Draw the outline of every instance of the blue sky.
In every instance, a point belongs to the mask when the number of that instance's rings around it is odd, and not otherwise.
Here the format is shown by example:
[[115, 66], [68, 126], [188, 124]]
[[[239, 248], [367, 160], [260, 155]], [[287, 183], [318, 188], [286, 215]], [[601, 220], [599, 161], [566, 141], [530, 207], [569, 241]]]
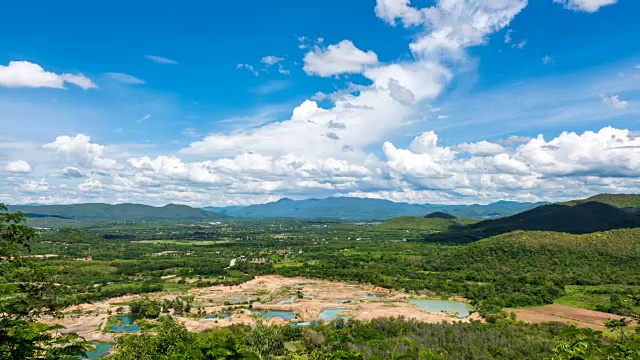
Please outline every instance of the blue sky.
[[[146, 3], [115, 1], [103, 5], [73, 0], [54, 4], [44, 1], [8, 3], [7, 16], [0, 27], [0, 125], [7, 130], [0, 134], [0, 163], [4, 172], [0, 202], [19, 203], [116, 202], [131, 201], [155, 204], [180, 201], [194, 206], [257, 203], [285, 197], [364, 196], [411, 202], [486, 202], [500, 199], [541, 200], [587, 195], [598, 192], [638, 192], [640, 172], [638, 138], [640, 107], [640, 29], [637, 25], [640, 3], [630, 0], [497, 0], [478, 2], [471, 0], [410, 1], [404, 0], [299, 2], [278, 0], [216, 3], [204, 1]], [[542, 133], [544, 144], [535, 138]]]

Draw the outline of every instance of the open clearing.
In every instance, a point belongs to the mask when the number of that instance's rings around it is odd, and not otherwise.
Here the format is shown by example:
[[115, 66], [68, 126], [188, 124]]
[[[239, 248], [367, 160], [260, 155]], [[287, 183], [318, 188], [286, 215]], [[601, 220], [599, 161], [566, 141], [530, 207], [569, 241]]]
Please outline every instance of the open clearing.
[[[176, 317], [191, 331], [201, 331], [215, 327], [242, 324], [252, 325], [259, 321], [261, 312], [270, 311], [282, 311], [294, 313], [295, 318], [288, 322], [278, 317], [262, 320], [269, 325], [287, 325], [293, 322], [316, 321], [322, 311], [340, 309], [345, 311], [344, 315], [352, 319], [365, 320], [387, 317], [404, 317], [432, 323], [480, 320], [480, 316], [476, 313], [461, 319], [454, 314], [434, 311], [426, 311], [409, 303], [411, 296], [405, 293], [371, 285], [304, 278], [287, 278], [279, 276], [261, 276], [237, 286], [216, 286], [205, 288], [196, 288], [180, 293], [171, 293], [165, 292], [148, 294], [149, 298], [156, 300], [171, 299], [181, 296], [194, 296], [193, 306], [203, 308], [209, 318], [194, 313]], [[61, 319], [42, 319], [46, 322], [60, 324], [68, 328], [62, 332], [76, 332], [89, 340], [112, 341], [115, 334], [103, 331], [110, 314], [115, 314], [117, 308], [140, 297], [138, 294], [110, 299], [92, 304], [84, 304], [65, 309], [67, 316]], [[214, 318], [221, 314], [231, 314], [228, 318]], [[241, 302], [245, 305], [232, 305]], [[286, 299], [292, 301], [283, 303]], [[250, 302], [252, 309], [248, 308]]]
[[514, 311], [517, 315], [517, 319], [530, 323], [537, 323], [553, 321], [562, 322], [567, 324], [572, 323], [579, 327], [591, 328], [598, 330], [604, 330], [604, 321], [610, 318], [619, 319], [624, 318], [623, 316], [562, 305], [558, 304], [552, 304], [538, 307], [517, 309], [504, 309], [508, 312]]

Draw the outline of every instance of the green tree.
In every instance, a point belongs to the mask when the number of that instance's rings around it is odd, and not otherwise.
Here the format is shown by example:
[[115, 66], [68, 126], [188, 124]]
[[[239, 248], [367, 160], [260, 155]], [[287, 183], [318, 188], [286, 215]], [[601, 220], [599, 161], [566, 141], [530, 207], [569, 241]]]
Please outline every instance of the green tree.
[[61, 335], [58, 331], [64, 328], [60, 326], [52, 326], [36, 322], [38, 317], [43, 314], [58, 316], [59, 298], [64, 290], [64, 286], [56, 286], [50, 274], [35, 266], [20, 256], [38, 237], [34, 230], [25, 225], [26, 217], [20, 213], [9, 213], [6, 205], [0, 204], [0, 271], [7, 285], [14, 286], [15, 290], [11, 295], [0, 299], [0, 359], [68, 359], [84, 355], [91, 348], [83, 339], [74, 334]]

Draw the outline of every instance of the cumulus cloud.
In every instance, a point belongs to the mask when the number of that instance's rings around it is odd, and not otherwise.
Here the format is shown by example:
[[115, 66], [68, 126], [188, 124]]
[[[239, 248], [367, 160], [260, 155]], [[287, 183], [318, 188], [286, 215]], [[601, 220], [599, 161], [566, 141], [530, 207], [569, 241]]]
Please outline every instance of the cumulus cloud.
[[[417, 56], [431, 56], [439, 54], [445, 54], [459, 56], [465, 48], [482, 44], [486, 42], [487, 36], [506, 27], [516, 15], [522, 11], [527, 5], [527, 0], [509, 0], [478, 2], [473, 0], [440, 0], [435, 6], [418, 10], [422, 15], [421, 23], [425, 25], [426, 32], [409, 45], [411, 49]], [[396, 3], [401, 1], [392, 1]]]
[[560, 4], [564, 6], [564, 8], [575, 11], [591, 13], [595, 13], [602, 7], [616, 4], [618, 0], [554, 0], [554, 3]]
[[33, 170], [32, 169], [31, 165], [27, 162], [23, 160], [16, 160], [18, 161], [13, 161], [9, 162], [5, 165], [4, 170], [11, 173], [21, 174], [25, 174], [29, 173]]
[[423, 16], [422, 12], [410, 6], [410, 0], [378, 0], [376, 4], [375, 11], [376, 15], [381, 19], [393, 26], [396, 26], [396, 20], [401, 20], [405, 27], [415, 26], [421, 24], [423, 21]]
[[83, 74], [74, 74], [66, 73], [62, 74], [46, 71], [39, 65], [26, 61], [12, 61], [6, 66], [0, 64], [0, 86], [11, 88], [54, 88], [63, 89], [65, 82], [78, 86], [84, 90], [95, 88], [98, 86]]
[[73, 164], [81, 167], [93, 169], [110, 170], [114, 169], [118, 167], [118, 162], [114, 159], [105, 157], [105, 146], [89, 142], [92, 138], [83, 134], [78, 134], [75, 136], [58, 136], [53, 142], [43, 145], [44, 149], [52, 150], [61, 155], [68, 161]]
[[542, 63], [546, 65], [549, 64], [553, 63], [555, 60], [554, 58], [548, 55], [545, 55], [541, 60]]
[[145, 58], [151, 61], [162, 64], [173, 65], [177, 65], [178, 61], [168, 58], [159, 56], [151, 55], [145, 55]]
[[109, 78], [109, 79], [126, 84], [133, 85], [138, 85], [145, 84], [145, 81], [132, 75], [126, 74], [124, 73], [110, 72], [105, 75]]
[[26, 182], [22, 184], [21, 188], [23, 192], [28, 193], [32, 193], [37, 194], [49, 191], [49, 187], [50, 189], [48, 182], [44, 179], [42, 179], [38, 181], [31, 180]]
[[610, 107], [614, 108], [618, 110], [622, 110], [627, 108], [629, 104], [629, 102], [624, 100], [620, 100], [619, 95], [601, 95], [602, 100], [604, 104]]
[[318, 46], [304, 56], [304, 65], [303, 69], [307, 74], [323, 76], [324, 77], [347, 73], [357, 73], [362, 72], [365, 66], [378, 64], [378, 56], [371, 50], [365, 52], [359, 49], [350, 40], [344, 40], [339, 43], [334, 45], [330, 45], [326, 48], [322, 48]]
[[[406, 180], [418, 189], [439, 189], [472, 193], [525, 190], [532, 191], [543, 191], [547, 185], [556, 184], [582, 183], [580, 187], [595, 179], [620, 178], [632, 179], [640, 175], [640, 139], [631, 135], [630, 131], [608, 127], [596, 132], [588, 131], [582, 134], [565, 132], [547, 142], [542, 135], [512, 149], [504, 148], [497, 144], [484, 141], [472, 144], [461, 144], [455, 147], [438, 146], [438, 137], [433, 132], [428, 132], [416, 138], [409, 149], [401, 149], [388, 142], [382, 145], [389, 169], [396, 178]], [[458, 157], [459, 152], [469, 153], [468, 157]]]
[[461, 152], [466, 153], [477, 156], [488, 156], [495, 155], [506, 152], [506, 150], [503, 146], [499, 144], [486, 141], [482, 141], [474, 143], [464, 143], [457, 146], [456, 149]]

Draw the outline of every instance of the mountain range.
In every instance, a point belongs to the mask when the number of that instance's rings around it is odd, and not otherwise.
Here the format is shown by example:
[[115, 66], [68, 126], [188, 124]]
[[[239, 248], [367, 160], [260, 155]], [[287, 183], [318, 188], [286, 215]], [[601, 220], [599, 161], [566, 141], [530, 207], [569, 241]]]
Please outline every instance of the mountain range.
[[323, 199], [292, 200], [288, 198], [284, 198], [277, 201], [264, 204], [244, 206], [216, 207], [207, 207], [203, 209], [236, 218], [250, 218], [259, 219], [279, 217], [290, 217], [307, 219], [320, 218], [332, 218], [350, 220], [383, 220], [400, 216], [423, 216], [430, 213], [439, 212], [446, 213], [458, 217], [481, 219], [501, 217], [511, 215], [537, 207], [547, 203], [526, 203], [506, 201], [500, 201], [485, 205], [456, 205], [416, 204], [402, 203], [379, 199], [348, 197], [331, 197]]
[[221, 219], [220, 215], [214, 212], [204, 210], [183, 205], [170, 204], [160, 207], [138, 204], [129, 204], [129, 203], [113, 205], [100, 203], [86, 203], [84, 204], [56, 205], [12, 205], [8, 206], [10, 212], [20, 211], [26, 214], [31, 218], [53, 218], [69, 220], [74, 220], [97, 221], [101, 220], [116, 221], [164, 221], [187, 220], [195, 221]]

